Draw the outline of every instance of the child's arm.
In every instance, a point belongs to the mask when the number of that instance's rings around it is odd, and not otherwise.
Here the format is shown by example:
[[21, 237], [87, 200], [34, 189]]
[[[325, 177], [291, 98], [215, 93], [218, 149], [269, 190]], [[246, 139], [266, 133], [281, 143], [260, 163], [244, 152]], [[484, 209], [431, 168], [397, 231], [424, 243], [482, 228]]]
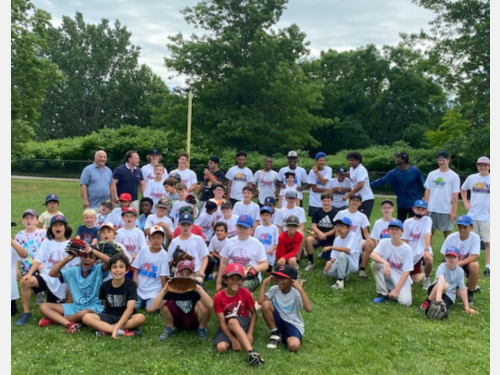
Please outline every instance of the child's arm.
[[399, 281], [396, 286], [389, 294], [389, 298], [397, 299], [398, 296], [401, 289], [409, 276], [409, 271], [404, 271]]
[[93, 238], [90, 245], [93, 246], [95, 246], [97, 244], [98, 240], [98, 238], [96, 237], [94, 238]]
[[277, 248], [277, 244], [274, 244], [272, 248], [268, 250], [267, 254], [271, 255], [274, 254]]
[[20, 257], [24, 259], [28, 256], [28, 253], [26, 249], [21, 246], [18, 242], [12, 239], [11, 240], [11, 245]]
[[370, 239], [370, 234], [368, 228], [368, 226], [367, 226], [362, 229], [363, 234], [366, 239], [363, 244], [363, 245], [366, 244], [372, 248], [373, 248], [373, 242], [371, 238]]
[[60, 272], [61, 270], [64, 266], [75, 258], [75, 256], [68, 254], [68, 255], [55, 265], [54, 266], [49, 272], [49, 276], [58, 278], [61, 276]]
[[103, 262], [103, 266], [102, 267], [103, 271], [107, 270], [108, 268], [108, 262], [110, 258], [110, 257], [97, 250], [94, 249], [87, 246], [86, 252], [94, 255], [95, 257]]
[[306, 312], [312, 312], [312, 305], [309, 298], [305, 292], [301, 283], [300, 283], [296, 280], [292, 280], [292, 287], [299, 291], [303, 303], [303, 307]]
[[133, 271], [133, 280], [137, 285], [137, 287], [139, 287], [138, 280], [138, 269], [134, 268]]
[[268, 300], [267, 296], [265, 296], [266, 288], [269, 283], [275, 278], [271, 275], [263, 280], [260, 287], [257, 299], [258, 304], [262, 305], [262, 303], [266, 300]]
[[122, 328], [128, 320], [129, 320], [133, 313], [135, 308], [135, 300], [128, 300], [127, 303], [126, 309], [123, 313], [120, 319], [117, 323], [114, 324], [113, 328], [113, 332], [111, 333], [111, 337], [113, 338], [117, 338], [119, 337], [118, 332], [118, 330]]
[[478, 313], [473, 309], [469, 308], [468, 297], [466, 292], [466, 288], [463, 289], [457, 289], [457, 295], [462, 299], [464, 307], [464, 309], [466, 313], [474, 314]]
[[167, 276], [160, 276], [162, 288], [166, 285], [167, 281]]
[[201, 301], [207, 308], [212, 309], [213, 305], [213, 300], [210, 296], [201, 285], [197, 284], [196, 285], [195, 291], [200, 295], [201, 299]]
[[250, 309], [251, 318], [250, 320], [250, 324], [247, 332], [247, 336], [251, 345], [252, 341], [253, 343], [253, 332], [256, 324], [257, 318], [257, 312], [254, 305]]
[[278, 206], [277, 207], [281, 208], [282, 206], [282, 197], [283, 197], [281, 193], [279, 196]]
[[155, 311], [159, 310], [163, 304], [164, 298], [168, 291], [168, 280], [153, 300], [150, 306], [150, 311], [154, 312]]

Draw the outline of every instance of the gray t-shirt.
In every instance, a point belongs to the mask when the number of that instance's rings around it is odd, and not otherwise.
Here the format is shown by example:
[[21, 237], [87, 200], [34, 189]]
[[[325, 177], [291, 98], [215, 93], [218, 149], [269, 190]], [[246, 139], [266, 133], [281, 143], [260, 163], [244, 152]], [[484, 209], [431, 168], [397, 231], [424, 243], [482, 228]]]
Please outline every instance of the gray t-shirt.
[[454, 270], [449, 269], [446, 265], [446, 263], [441, 263], [437, 269], [435, 278], [434, 282], [436, 282], [440, 276], [444, 276], [445, 280], [450, 285], [445, 293], [454, 303], [456, 299], [456, 291], [457, 287], [461, 290], [465, 289], [464, 278], [464, 270], [458, 264]]
[[292, 288], [290, 292], [286, 294], [282, 293], [277, 285], [273, 285], [265, 294], [268, 299], [272, 301], [274, 307], [284, 321], [296, 327], [303, 336], [304, 332], [304, 323], [300, 312], [300, 308], [303, 307], [303, 302], [298, 289]]

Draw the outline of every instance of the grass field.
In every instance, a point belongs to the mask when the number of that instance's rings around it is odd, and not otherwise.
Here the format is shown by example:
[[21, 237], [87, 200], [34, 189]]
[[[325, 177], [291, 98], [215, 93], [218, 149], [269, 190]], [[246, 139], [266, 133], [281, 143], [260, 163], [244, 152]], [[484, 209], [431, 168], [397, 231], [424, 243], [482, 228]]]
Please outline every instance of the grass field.
[[[11, 374], [18, 374], [158, 374], [242, 374], [251, 372], [265, 374], [463, 374], [488, 374], [490, 370], [490, 281], [481, 275], [484, 268], [484, 251], [480, 254], [481, 274], [479, 283], [483, 292], [476, 294], [474, 308], [480, 313], [474, 316], [466, 314], [460, 300], [451, 308], [449, 318], [441, 321], [429, 321], [417, 308], [426, 295], [420, 284], [413, 286], [413, 306], [406, 308], [394, 302], [374, 304], [375, 284], [368, 266], [369, 280], [361, 280], [352, 275], [343, 292], [329, 288], [335, 281], [324, 276], [318, 262], [313, 272], [300, 271], [300, 277], [308, 279], [305, 289], [311, 300], [314, 310], [310, 313], [303, 312], [305, 330], [302, 349], [296, 354], [289, 353], [283, 346], [273, 351], [265, 349], [269, 333], [265, 323], [260, 316], [254, 333], [254, 348], [265, 358], [265, 366], [254, 369], [249, 367], [244, 353], [231, 352], [221, 355], [216, 353], [211, 344], [216, 328], [216, 318], [213, 314], [208, 325], [209, 341], [199, 342], [194, 332], [179, 332], [166, 342], [158, 342], [158, 336], [165, 326], [159, 314], [147, 314], [141, 337], [114, 340], [109, 337], [96, 337], [93, 331], [87, 328], [74, 335], [67, 334], [61, 326], [37, 327], [38, 320], [42, 317], [37, 306], [33, 304], [33, 321], [21, 327], [13, 325], [18, 316], [11, 319]], [[59, 181], [11, 179], [11, 220], [19, 222], [25, 208], [34, 208], [41, 214], [45, 197], [50, 192], [58, 193], [60, 200], [60, 209], [67, 217], [74, 231], [81, 222], [81, 200], [78, 181]], [[433, 275], [442, 258], [438, 255], [443, 239], [439, 232], [434, 241], [435, 265]], [[371, 219], [372, 224], [381, 216], [379, 208], [381, 199], [377, 197]], [[214, 295], [214, 280], [206, 283], [209, 294]], [[11, 232], [12, 238], [21, 227], [13, 227]], [[465, 214], [463, 204], [459, 203], [459, 214]]]

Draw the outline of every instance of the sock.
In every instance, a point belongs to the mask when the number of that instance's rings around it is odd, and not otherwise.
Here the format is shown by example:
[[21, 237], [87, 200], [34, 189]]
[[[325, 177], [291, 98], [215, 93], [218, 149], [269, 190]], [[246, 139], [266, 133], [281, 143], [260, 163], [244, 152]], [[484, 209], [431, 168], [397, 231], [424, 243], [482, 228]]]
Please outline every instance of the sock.
[[124, 335], [124, 330], [123, 329], [119, 329], [118, 331], [118, 335]]
[[254, 353], [256, 352], [252, 349], [248, 351], [247, 354], [249, 354], [249, 355], [253, 353]]
[[314, 260], [313, 254], [308, 254], [308, 260], [312, 265], [314, 262], [313, 258]]
[[364, 271], [365, 269], [365, 267], [359, 267], [359, 271]]
[[489, 269], [490, 268], [490, 264], [486, 264], [485, 267], [485, 268]]
[[337, 281], [344, 281], [344, 279], [342, 278], [338, 278]]
[[277, 334], [278, 332], [278, 328], [275, 328], [271, 330], [271, 334]]

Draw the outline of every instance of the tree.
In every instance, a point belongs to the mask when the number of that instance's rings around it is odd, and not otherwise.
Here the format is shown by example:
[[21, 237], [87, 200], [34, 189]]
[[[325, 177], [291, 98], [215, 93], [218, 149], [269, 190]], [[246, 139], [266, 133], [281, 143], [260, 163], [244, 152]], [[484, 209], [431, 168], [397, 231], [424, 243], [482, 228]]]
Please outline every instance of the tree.
[[162, 104], [168, 94], [168, 88], [160, 78], [154, 75], [149, 67], [139, 65], [138, 60], [140, 48], [130, 44], [131, 33], [116, 20], [114, 27], [105, 18], [97, 25], [85, 23], [82, 14], [77, 12], [74, 20], [64, 15], [61, 27], [51, 30], [49, 40], [50, 57], [64, 77], [62, 81], [50, 87], [49, 94], [45, 100], [40, 121], [41, 127], [39, 133], [40, 139], [48, 139], [86, 135], [103, 128], [117, 128], [125, 124], [148, 126], [153, 108]]
[[50, 15], [42, 10], [36, 9], [29, 0], [11, 0], [11, 148], [14, 153], [20, 151], [23, 144], [34, 137], [41, 108], [46, 92], [46, 86], [58, 79], [57, 68], [52, 62], [45, 57], [46, 51], [46, 45], [47, 31], [50, 26]]
[[285, 9], [286, 0], [206, 0], [193, 7], [184, 8], [183, 13], [187, 22], [207, 32], [204, 36], [193, 35], [188, 41], [180, 34], [169, 38], [171, 42], [167, 46], [171, 52], [171, 57], [164, 60], [168, 68], [188, 77], [189, 90], [193, 91], [193, 134], [203, 134], [203, 141], [213, 144], [213, 139], [219, 139], [219, 145], [268, 152], [283, 151], [308, 145], [318, 146], [319, 142], [311, 134], [312, 129], [329, 126], [332, 122], [311, 113], [321, 108], [323, 100], [319, 85], [304, 74], [297, 63], [309, 53], [305, 36], [296, 25], [277, 30], [273, 29]]

